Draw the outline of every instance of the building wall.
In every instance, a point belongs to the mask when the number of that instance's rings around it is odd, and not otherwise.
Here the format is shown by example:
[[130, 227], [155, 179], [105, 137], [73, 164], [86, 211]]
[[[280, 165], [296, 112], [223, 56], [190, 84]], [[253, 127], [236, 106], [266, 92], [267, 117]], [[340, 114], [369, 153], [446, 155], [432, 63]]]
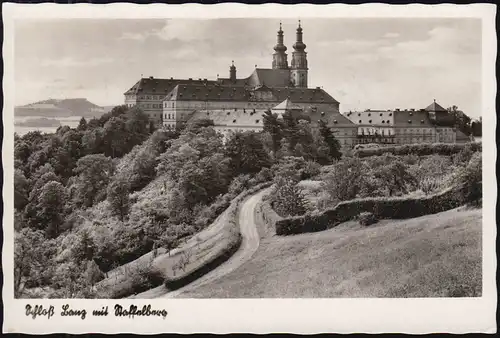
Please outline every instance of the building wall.
[[[258, 102], [248, 101], [190, 101], [167, 100], [163, 101], [162, 114], [163, 125], [170, 128], [174, 127], [176, 122], [187, 121], [190, 115], [194, 111], [209, 110], [236, 111], [241, 110], [254, 111], [271, 109], [282, 102], [272, 101], [262, 101]], [[296, 105], [304, 109], [313, 106], [319, 111], [330, 111], [334, 110], [338, 112], [339, 104], [323, 103], [293, 103]]]
[[156, 125], [162, 125], [162, 101], [165, 95], [153, 94], [139, 94], [137, 95], [125, 95], [125, 104], [129, 107], [136, 106], [142, 109]]

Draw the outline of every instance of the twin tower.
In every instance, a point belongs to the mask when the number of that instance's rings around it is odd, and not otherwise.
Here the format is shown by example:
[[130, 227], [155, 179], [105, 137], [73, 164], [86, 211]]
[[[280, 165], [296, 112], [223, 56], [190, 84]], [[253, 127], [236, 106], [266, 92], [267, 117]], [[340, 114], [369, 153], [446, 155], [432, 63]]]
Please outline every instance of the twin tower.
[[277, 38], [277, 43], [274, 48], [275, 52], [273, 55], [272, 69], [278, 69], [289, 70], [290, 74], [290, 82], [292, 86], [298, 87], [307, 88], [308, 69], [306, 53], [305, 50], [306, 46], [303, 42], [303, 36], [300, 21], [296, 33], [296, 41], [293, 46], [294, 51], [292, 53], [291, 67], [288, 66], [287, 56], [286, 52], [287, 48], [284, 44], [284, 38], [281, 23]]

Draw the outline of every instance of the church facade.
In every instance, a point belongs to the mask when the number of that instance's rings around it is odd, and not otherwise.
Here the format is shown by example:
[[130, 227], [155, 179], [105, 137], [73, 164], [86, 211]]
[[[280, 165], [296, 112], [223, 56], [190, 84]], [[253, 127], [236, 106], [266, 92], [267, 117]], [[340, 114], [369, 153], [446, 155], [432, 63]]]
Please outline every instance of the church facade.
[[343, 147], [351, 147], [355, 144], [358, 127], [339, 112], [339, 102], [320, 87], [308, 88], [308, 67], [306, 45], [303, 41], [303, 31], [299, 20], [290, 66], [287, 59], [287, 48], [284, 44], [284, 34], [280, 23], [272, 59], [271, 68], [256, 68], [248, 77], [237, 78], [237, 69], [233, 62], [229, 69], [229, 77], [213, 80], [201, 79], [158, 79], [153, 77], [140, 79], [125, 95], [125, 104], [130, 107], [137, 105], [149, 115], [151, 120], [167, 129], [171, 129], [192, 119], [210, 119], [214, 121], [215, 128], [225, 134], [232, 131], [253, 130], [257, 131], [263, 129], [262, 116], [267, 109], [274, 110], [280, 106], [293, 105], [295, 110], [301, 110], [301, 115], [307, 116], [313, 126], [317, 125], [318, 120], [324, 120], [329, 125]]

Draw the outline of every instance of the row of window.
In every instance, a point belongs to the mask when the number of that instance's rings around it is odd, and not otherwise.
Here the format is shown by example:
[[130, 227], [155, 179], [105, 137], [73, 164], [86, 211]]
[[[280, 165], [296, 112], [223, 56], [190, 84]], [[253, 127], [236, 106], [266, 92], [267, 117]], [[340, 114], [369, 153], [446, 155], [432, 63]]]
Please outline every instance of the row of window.
[[149, 103], [139, 103], [138, 106], [142, 108], [149, 109], [161, 109], [162, 107], [162, 105], [161, 104]]
[[165, 97], [164, 96], [158, 95], [146, 95], [142, 96], [137, 96], [137, 99], [140, 100], [161, 100]]

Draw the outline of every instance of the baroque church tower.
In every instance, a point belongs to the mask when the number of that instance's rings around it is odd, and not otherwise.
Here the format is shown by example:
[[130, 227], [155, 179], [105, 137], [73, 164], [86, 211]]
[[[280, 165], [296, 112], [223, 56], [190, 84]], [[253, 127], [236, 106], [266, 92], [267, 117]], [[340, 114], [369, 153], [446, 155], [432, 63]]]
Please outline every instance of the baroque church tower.
[[292, 53], [291, 67], [290, 78], [295, 87], [307, 88], [308, 84], [308, 70], [307, 59], [305, 50], [306, 46], [303, 42], [302, 31], [301, 25], [299, 19], [299, 24], [296, 33], [296, 41], [293, 46], [294, 50]]
[[272, 69], [288, 69], [287, 55], [286, 52], [287, 48], [284, 44], [283, 32], [282, 30], [281, 21], [280, 24], [280, 28], [278, 32], [277, 41], [277, 43], [274, 48], [275, 52], [273, 55]]

